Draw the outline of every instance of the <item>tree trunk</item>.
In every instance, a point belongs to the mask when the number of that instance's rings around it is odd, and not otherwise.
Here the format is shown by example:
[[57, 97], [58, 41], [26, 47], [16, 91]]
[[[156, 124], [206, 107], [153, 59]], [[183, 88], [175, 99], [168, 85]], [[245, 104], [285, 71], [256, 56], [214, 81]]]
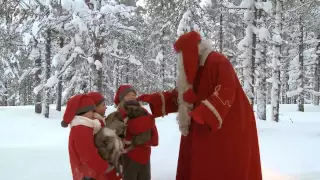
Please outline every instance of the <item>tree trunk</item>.
[[115, 83], [114, 84], [116, 88], [118, 88], [120, 84], [119, 83], [119, 78], [120, 72], [119, 68], [120, 70], [119, 64], [120, 64], [119, 60], [116, 60], [116, 64], [115, 71], [116, 73], [114, 75], [115, 79]]
[[162, 45], [160, 52], [161, 50], [162, 56], [162, 62], [160, 71], [161, 71], [162, 86], [162, 90], [165, 90], [165, 81], [166, 83], [165, 78], [165, 66], [166, 68], [165, 63], [164, 52], [164, 48]]
[[62, 101], [62, 77], [59, 77], [59, 81], [57, 85], [57, 100], [56, 109], [57, 111], [61, 111]]
[[[62, 99], [62, 76], [60, 76], [59, 79], [59, 81], [57, 85], [57, 100], [56, 109], [57, 111], [61, 111]], [[64, 39], [61, 35], [60, 40], [60, 48], [63, 48], [64, 44]]]
[[[34, 66], [36, 70], [34, 74], [34, 87], [36, 87], [41, 84], [41, 80], [40, 76], [42, 72], [42, 68], [41, 63], [42, 65], [41, 56], [39, 53], [39, 57], [36, 58]], [[37, 93], [35, 96], [35, 113], [41, 114], [42, 110], [42, 97], [41, 93]], [[34, 37], [33, 40], [33, 49], [36, 49], [40, 52], [38, 49], [38, 42]]]
[[[257, 58], [258, 69], [259, 77], [257, 81], [257, 114], [260, 120], [266, 120], [266, 102], [267, 98], [266, 95], [267, 91], [266, 74], [266, 67], [267, 57], [266, 52], [267, 48], [267, 44], [266, 40], [261, 40], [263, 41], [258, 41], [257, 50], [256, 55], [260, 54], [260, 56], [256, 56]], [[264, 27], [266, 26], [265, 22], [265, 18], [266, 14], [265, 13], [261, 8], [258, 13], [259, 13], [260, 23], [261, 21], [260, 27]]]
[[[252, 47], [251, 64], [251, 70], [250, 74], [251, 82], [251, 87], [252, 97], [250, 98], [251, 100], [252, 106], [254, 106], [254, 101], [255, 89], [254, 84], [255, 86], [255, 76], [254, 78], [255, 70], [255, 66], [256, 46], [257, 37], [253, 30], [252, 31]], [[258, 10], [254, 7], [253, 6], [254, 15], [253, 24], [252, 22], [253, 27], [256, 27], [257, 11]]]
[[[51, 48], [51, 31], [49, 28], [46, 32], [46, 44], [45, 49], [46, 47], [45, 61], [45, 65], [44, 70], [45, 68], [44, 74], [46, 82], [50, 77], [50, 72]], [[44, 89], [44, 108], [44, 116], [47, 118], [49, 118], [49, 113], [50, 99], [51, 101], [50, 94], [50, 88], [46, 87]]]
[[[314, 80], [314, 91], [319, 92], [320, 92], [320, 42], [318, 42], [318, 44], [316, 48], [317, 61], [315, 69]], [[313, 104], [315, 105], [319, 105], [320, 101], [320, 97], [314, 95], [313, 98]], [[320, 41], [320, 33], [317, 38], [318, 41]]]
[[126, 71], [125, 78], [126, 76], [125, 83], [128, 84], [129, 82], [129, 60], [125, 63], [126, 65]]
[[248, 20], [245, 22], [247, 26], [246, 31], [246, 36], [247, 36], [251, 37], [251, 41], [244, 53], [245, 53], [246, 57], [243, 62], [244, 69], [243, 70], [243, 84], [245, 92], [249, 100], [251, 105], [254, 106], [255, 94], [255, 86], [254, 75], [255, 65], [256, 45], [256, 34], [252, 31], [254, 31], [253, 27], [256, 27], [256, 22], [257, 10], [254, 6], [247, 10], [248, 11], [253, 15], [252, 19]]
[[28, 79], [28, 105], [32, 105], [33, 103], [32, 104], [33, 100], [32, 94], [33, 84], [32, 77], [29, 76]]
[[[97, 67], [93, 64], [92, 68], [94, 75], [94, 81], [93, 79], [94, 85], [94, 91], [102, 92], [103, 73], [102, 68], [103, 67]], [[95, 62], [98, 61], [99, 61], [102, 66], [103, 60], [103, 54], [99, 52], [100, 47], [103, 42], [103, 39], [97, 38], [95, 44], [95, 54], [93, 56]]]
[[219, 38], [220, 36], [219, 41], [219, 49], [220, 53], [223, 53], [223, 15], [221, 12], [220, 17], [220, 27]]
[[302, 17], [300, 17], [300, 34], [301, 32], [299, 39], [300, 39], [299, 46], [299, 73], [298, 84], [298, 88], [300, 88], [301, 92], [298, 96], [298, 111], [304, 112], [304, 57], [303, 53], [304, 49], [304, 29], [303, 24]]
[[[280, 94], [280, 90], [281, 86], [280, 81], [280, 66], [281, 58], [280, 60], [281, 54], [281, 43], [283, 42], [275, 42], [274, 47], [274, 56], [272, 62], [272, 86], [271, 95], [272, 115], [272, 120], [278, 122], [279, 120], [279, 112]], [[282, 25], [281, 24], [282, 16], [281, 14], [282, 8], [281, 4], [279, 0], [277, 0], [276, 3], [276, 19], [275, 17], [276, 24], [275, 31], [274, 31], [278, 36], [283, 37], [281, 36], [282, 28], [281, 30]]]
[[27, 88], [28, 88], [27, 84], [27, 80], [26, 78], [22, 80], [21, 81], [19, 84], [19, 93], [20, 105], [25, 105], [23, 106], [27, 105]]

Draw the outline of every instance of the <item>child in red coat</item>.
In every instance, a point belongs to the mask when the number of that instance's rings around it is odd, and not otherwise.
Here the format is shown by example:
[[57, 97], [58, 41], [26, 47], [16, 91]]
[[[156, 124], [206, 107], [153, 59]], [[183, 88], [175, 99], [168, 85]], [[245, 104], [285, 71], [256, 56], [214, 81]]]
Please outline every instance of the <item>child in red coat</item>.
[[93, 111], [95, 108], [95, 104], [89, 96], [84, 94], [80, 94], [72, 97], [68, 100], [66, 109], [61, 124], [62, 127], [66, 127], [70, 124], [71, 128], [69, 136], [69, 154], [70, 162], [73, 178], [73, 180], [82, 180], [86, 179], [97, 180], [108, 180], [106, 173], [110, 172], [114, 168], [99, 156], [98, 151], [94, 144], [94, 140], [93, 136], [100, 130], [101, 126], [101, 122], [98, 120], [93, 120]]
[[[101, 93], [97, 92], [89, 92], [87, 95], [92, 99], [95, 104], [96, 108], [94, 110], [93, 117], [96, 119], [100, 120], [102, 127], [106, 126], [105, 118], [105, 114], [106, 108], [105, 99], [103, 95]], [[115, 168], [110, 171], [112, 172], [107, 173], [108, 180], [121, 180], [121, 177], [117, 175], [116, 169]]]
[[[140, 116], [130, 116], [131, 112], [127, 112], [124, 107], [127, 102], [132, 102], [136, 101], [136, 92], [131, 85], [121, 85], [118, 89], [116, 93], [114, 101], [118, 109], [123, 115], [124, 120], [127, 125], [127, 127], [124, 139], [125, 144], [127, 144], [127, 147], [134, 147], [132, 148], [127, 148], [128, 151], [123, 156], [123, 180], [150, 180], [151, 178], [150, 155], [151, 157], [151, 146], [158, 146], [158, 134], [154, 118], [144, 109]], [[131, 146], [133, 139], [143, 133], [148, 131], [152, 132], [150, 140], [141, 144]]]

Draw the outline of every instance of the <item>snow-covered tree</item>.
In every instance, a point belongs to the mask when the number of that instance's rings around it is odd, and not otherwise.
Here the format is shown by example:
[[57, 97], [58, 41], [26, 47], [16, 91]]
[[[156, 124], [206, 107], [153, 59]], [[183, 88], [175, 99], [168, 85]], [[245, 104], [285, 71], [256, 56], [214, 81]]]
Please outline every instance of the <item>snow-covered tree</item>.
[[278, 122], [279, 120], [279, 114], [280, 94], [280, 89], [281, 85], [280, 80], [280, 59], [281, 55], [282, 33], [282, 2], [279, 0], [276, 1], [275, 12], [275, 27], [274, 31], [273, 40], [274, 45], [273, 49], [272, 70], [272, 86], [271, 95], [272, 115], [272, 120]]

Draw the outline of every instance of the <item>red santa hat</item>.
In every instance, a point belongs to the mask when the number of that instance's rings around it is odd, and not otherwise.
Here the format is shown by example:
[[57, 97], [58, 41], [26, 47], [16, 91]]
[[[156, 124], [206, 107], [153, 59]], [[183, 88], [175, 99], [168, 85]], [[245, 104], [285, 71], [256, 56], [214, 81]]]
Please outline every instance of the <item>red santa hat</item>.
[[103, 101], [104, 103], [105, 99], [103, 95], [101, 93], [97, 92], [91, 92], [87, 94], [94, 102], [96, 106], [99, 106]]
[[76, 115], [88, 112], [95, 109], [95, 104], [94, 102], [88, 95], [84, 94], [80, 94], [72, 97], [67, 101], [67, 106], [63, 117], [63, 121], [61, 122], [61, 126], [64, 127], [68, 127], [68, 126], [74, 118]]
[[117, 105], [122, 101], [124, 97], [127, 93], [132, 92], [136, 93], [136, 90], [130, 85], [120, 85], [115, 95], [114, 102]]
[[178, 52], [182, 52], [183, 62], [185, 74], [186, 74], [187, 82], [191, 85], [193, 84], [196, 74], [199, 64], [199, 55], [198, 46], [201, 41], [201, 37], [200, 34], [194, 31], [185, 34], [179, 37], [179, 39], [175, 42], [174, 47], [175, 51]]

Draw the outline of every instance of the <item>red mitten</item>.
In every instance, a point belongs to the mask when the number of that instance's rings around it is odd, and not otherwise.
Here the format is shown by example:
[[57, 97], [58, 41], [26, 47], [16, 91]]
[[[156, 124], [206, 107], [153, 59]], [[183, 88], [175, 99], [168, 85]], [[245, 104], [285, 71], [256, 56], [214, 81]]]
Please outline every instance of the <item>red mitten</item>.
[[191, 112], [189, 114], [192, 118], [194, 122], [201, 124], [205, 124], [206, 125], [211, 129], [212, 129], [216, 130], [220, 128], [219, 122], [216, 118], [216, 116], [212, 113], [210, 109], [203, 104], [201, 104], [197, 107]]
[[184, 101], [185, 101], [191, 104], [195, 103], [197, 99], [197, 97], [193, 90], [191, 89], [193, 88], [189, 88], [185, 93], [184, 91], [183, 97]]
[[192, 112], [190, 112], [189, 115], [196, 123], [203, 124], [205, 123], [203, 119], [202, 120], [201, 116], [196, 113]]
[[137, 98], [138, 101], [146, 102], [148, 103], [154, 117], [154, 118], [158, 117], [163, 116], [162, 112], [162, 108], [163, 104], [160, 96], [159, 93], [155, 93], [151, 94], [146, 94], [142, 95]]
[[140, 101], [145, 102], [151, 104], [152, 99], [152, 95], [146, 94], [144, 94], [140, 96], [137, 98], [137, 101]]

